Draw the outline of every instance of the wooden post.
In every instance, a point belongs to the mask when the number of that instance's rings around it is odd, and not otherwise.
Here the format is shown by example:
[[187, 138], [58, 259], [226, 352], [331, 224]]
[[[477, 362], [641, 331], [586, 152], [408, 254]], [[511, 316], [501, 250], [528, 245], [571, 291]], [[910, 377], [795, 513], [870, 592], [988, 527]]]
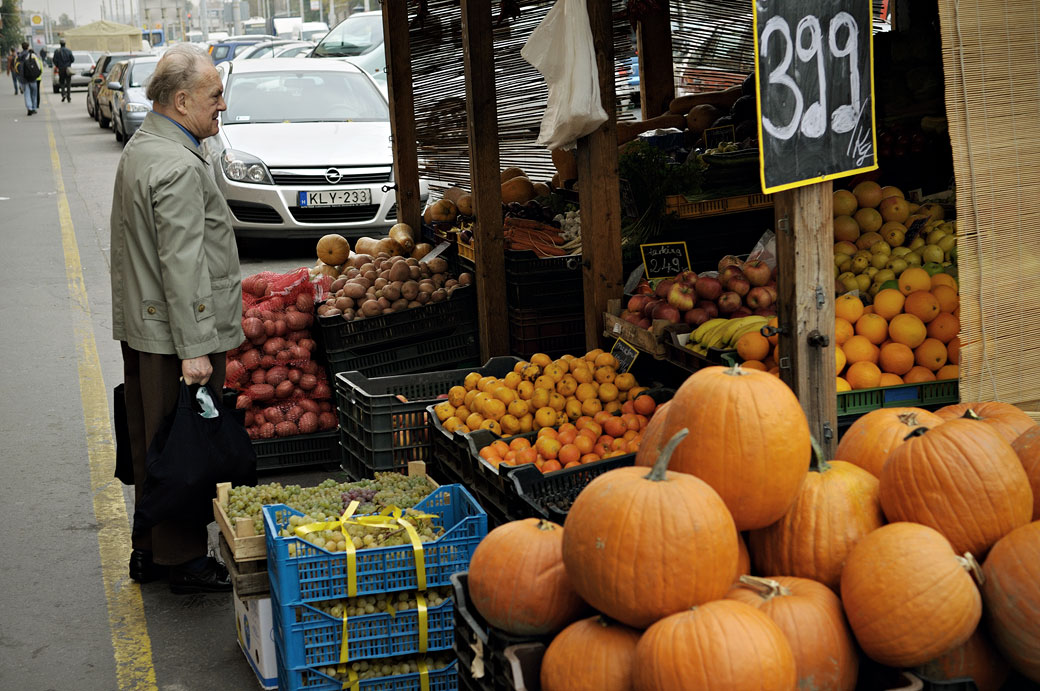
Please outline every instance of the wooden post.
[[[502, 217], [495, 79], [491, 4], [486, 0], [462, 0], [462, 36], [467, 98], [468, 134], [472, 191], [476, 220], [474, 238], [479, 327], [482, 358], [508, 354], [508, 330], [507, 307], [504, 284], [504, 241], [502, 233]], [[406, 4], [397, 0], [388, 4]]]
[[610, 298], [622, 298], [623, 286], [621, 244], [621, 220], [615, 104], [613, 47], [611, 4], [599, 0], [586, 0], [597, 60], [601, 101], [609, 119], [594, 132], [578, 140], [576, 157], [581, 214], [586, 344], [591, 349], [598, 347], [601, 339], [603, 314]]
[[827, 459], [833, 458], [837, 443], [836, 385], [834, 294], [832, 183], [827, 181], [775, 194], [776, 244], [778, 265], [779, 323], [783, 330], [779, 338], [781, 375], [798, 397], [807, 416], [812, 434], [819, 442]]
[[385, 2], [383, 6], [383, 28], [390, 115], [398, 219], [413, 228], [416, 242], [420, 242], [421, 215], [415, 119], [407, 9], [406, 2]]
[[637, 30], [637, 42], [640, 88], [641, 112], [644, 120], [661, 115], [668, 112], [668, 106], [675, 96], [669, 2], [661, 0], [659, 10], [651, 13], [645, 20], [638, 23]]

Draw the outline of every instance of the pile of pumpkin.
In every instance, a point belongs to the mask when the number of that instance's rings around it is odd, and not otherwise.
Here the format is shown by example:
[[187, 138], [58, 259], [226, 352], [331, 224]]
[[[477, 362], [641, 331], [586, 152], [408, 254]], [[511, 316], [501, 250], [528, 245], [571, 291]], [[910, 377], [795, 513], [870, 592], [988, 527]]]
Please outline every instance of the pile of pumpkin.
[[932, 413], [918, 409], [882, 409], [857, 420], [840, 442], [837, 461], [826, 462], [813, 452], [808, 425], [795, 395], [775, 377], [752, 369], [713, 367], [695, 372], [652, 420], [634, 466], [597, 476], [576, 499], [563, 527], [537, 518], [505, 524], [490, 533], [473, 554], [468, 581], [473, 604], [491, 625], [520, 636], [553, 636], [540, 667], [542, 691], [623, 690], [855, 688], [860, 663], [856, 646], [876, 662], [894, 668], [914, 668], [935, 681], [970, 676], [983, 691], [1000, 688], [1009, 672], [1005, 659], [1029, 680], [1040, 681], [1040, 501], [1040, 427], [1014, 406], [997, 403], [963, 404]]

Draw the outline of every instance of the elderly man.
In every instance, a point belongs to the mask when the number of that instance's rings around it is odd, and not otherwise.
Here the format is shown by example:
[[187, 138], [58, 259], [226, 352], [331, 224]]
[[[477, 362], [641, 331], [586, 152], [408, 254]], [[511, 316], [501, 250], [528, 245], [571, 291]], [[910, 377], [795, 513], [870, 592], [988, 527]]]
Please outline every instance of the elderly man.
[[[142, 496], [147, 448], [162, 420], [176, 409], [180, 377], [188, 384], [216, 381], [218, 390], [224, 379], [226, 351], [242, 343], [240, 267], [230, 214], [199, 147], [200, 141], [218, 133], [218, 114], [226, 109], [221, 81], [208, 56], [188, 43], [171, 47], [159, 61], [146, 91], [154, 107], [123, 151], [116, 174], [111, 215], [111, 280], [114, 338], [122, 343], [127, 419], [130, 432], [137, 500]], [[168, 575], [170, 588], [175, 593], [229, 591], [230, 581], [225, 567], [207, 555], [207, 526], [169, 520], [148, 531], [134, 530], [129, 575], [142, 584]]]

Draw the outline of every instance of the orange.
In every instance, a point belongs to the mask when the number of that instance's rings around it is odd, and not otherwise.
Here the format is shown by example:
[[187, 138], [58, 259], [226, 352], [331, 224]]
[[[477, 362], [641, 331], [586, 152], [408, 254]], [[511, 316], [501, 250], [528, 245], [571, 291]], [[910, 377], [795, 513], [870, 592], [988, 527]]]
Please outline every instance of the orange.
[[458, 418], [461, 421], [465, 420], [473, 411], [464, 406], [459, 406], [461, 407], [456, 408], [454, 417]]
[[851, 364], [867, 361], [865, 362], [877, 363], [879, 356], [879, 351], [878, 347], [862, 335], [857, 335], [850, 338], [842, 347], [848, 363]]
[[866, 305], [864, 308], [864, 314], [874, 314], [875, 312], [874, 307], [871, 303], [870, 305]]
[[520, 374], [516, 372], [509, 372], [503, 379], [504, 385], [511, 389], [516, 390], [519, 384], [523, 380]]
[[945, 273], [938, 273], [931, 276], [931, 288], [934, 288], [940, 285], [945, 285], [957, 291], [958, 287], [957, 281], [951, 276]]
[[501, 460], [496, 450], [493, 445], [482, 447], [479, 452], [480, 457], [490, 462], [493, 458], [496, 459]]
[[941, 312], [954, 312], [959, 306], [959, 296], [957, 290], [947, 285], [936, 285], [931, 288], [931, 293], [935, 296], [939, 303]]
[[542, 374], [535, 379], [534, 384], [536, 389], [545, 389], [551, 391], [555, 391], [556, 380], [546, 374]]
[[541, 369], [539, 366], [532, 363], [528, 363], [523, 366], [519, 372], [524, 380], [533, 382], [537, 377], [541, 375]]
[[554, 363], [547, 364], [543, 370], [544, 375], [549, 377], [555, 382], [560, 382], [567, 372], [565, 369]]
[[886, 319], [880, 315], [867, 313], [861, 316], [855, 325], [856, 333], [867, 338], [873, 345], [878, 345], [886, 339], [888, 334], [888, 324]]
[[523, 437], [516, 437], [509, 442], [509, 448], [514, 451], [517, 452], [523, 449], [530, 448], [531, 444], [527, 438]]
[[529, 406], [527, 402], [523, 400], [515, 400], [508, 404], [508, 413], [518, 418], [521, 418], [529, 412]]
[[519, 419], [515, 416], [509, 414], [505, 414], [498, 420], [504, 435], [509, 436], [516, 434], [520, 431], [520, 426]]
[[918, 365], [925, 367], [933, 371], [937, 371], [947, 362], [948, 354], [945, 345], [939, 340], [932, 338], [927, 338], [922, 344], [915, 349], [915, 358]]
[[568, 360], [562, 357], [553, 362], [553, 364], [559, 367], [567, 374], [570, 370], [570, 364]]
[[543, 353], [535, 353], [530, 357], [530, 362], [544, 369], [548, 365], [552, 363], [552, 359], [547, 355]]
[[548, 406], [557, 411], [561, 411], [564, 410], [566, 403], [566, 399], [558, 393], [552, 392], [549, 396]]
[[516, 452], [516, 464], [518, 465], [530, 463], [534, 463], [538, 454], [537, 450], [533, 447], [529, 447], [520, 449]]
[[530, 407], [536, 410], [540, 408], [548, 406], [550, 391], [549, 389], [539, 388], [535, 388], [529, 402]]
[[506, 405], [500, 400], [493, 398], [489, 398], [484, 402], [482, 412], [485, 418], [496, 420], [500, 420], [506, 413]]
[[888, 288], [878, 292], [874, 298], [874, 309], [875, 313], [889, 320], [903, 311], [904, 302], [906, 298], [899, 290]]
[[769, 341], [757, 331], [750, 331], [740, 336], [736, 344], [736, 349], [738, 354], [742, 360], [761, 360], [768, 356], [770, 349]]
[[840, 377], [836, 377], [836, 386], [837, 392], [842, 392], [851, 391], [852, 389], [848, 382], [844, 378]]
[[521, 381], [517, 386], [517, 390], [519, 397], [523, 400], [530, 400], [534, 392], [534, 386], [532, 382], [526, 381]]
[[916, 291], [928, 291], [931, 287], [931, 277], [925, 269], [918, 267], [909, 267], [902, 272], [898, 278], [898, 283], [899, 289], [903, 294], [907, 296]]
[[458, 407], [464, 403], [467, 392], [464, 386], [453, 386], [448, 393], [448, 402], [454, 407]]
[[610, 367], [616, 369], [618, 365], [618, 362], [612, 354], [608, 352], [604, 352], [596, 356], [593, 364], [597, 367]]
[[519, 419], [520, 428], [518, 432], [523, 433], [531, 432], [534, 427], [534, 416], [530, 412]]
[[595, 462], [601, 460], [601, 457], [594, 453], [590, 452], [583, 455], [580, 460], [580, 463], [583, 464]]
[[[836, 373], [840, 374], [847, 363], [847, 358], [841, 346], [835, 346], [836, 364]], [[748, 363], [744, 363], [745, 367]]]
[[497, 435], [502, 435], [502, 430], [500, 425], [497, 420], [487, 419], [480, 424], [479, 429], [484, 429], [488, 430]]
[[768, 373], [778, 377], [780, 376], [780, 371], [779, 367], [774, 367], [770, 369]]
[[554, 439], [558, 439], [558, 432], [554, 427], [548, 426], [549, 427], [544, 427], [537, 432], [537, 438], [548, 437]]
[[873, 362], [862, 361], [852, 364], [846, 373], [845, 378], [854, 390], [866, 389], [879, 387], [881, 372], [879, 368]]
[[895, 374], [883, 372], [880, 379], [879, 386], [883, 387], [892, 386], [898, 386], [904, 384], [903, 378]]
[[594, 372], [594, 378], [596, 382], [601, 384], [606, 383], [612, 383], [616, 375], [614, 368], [603, 366], [597, 368]]
[[604, 352], [602, 349], [597, 348], [589, 351], [585, 354], [584, 359], [590, 363], [594, 362], [597, 357]]
[[958, 365], [948, 364], [940, 368], [936, 373], [936, 380], [957, 379], [959, 376], [959, 370]]
[[935, 381], [935, 375], [930, 369], [920, 366], [914, 366], [907, 374], [903, 376], [903, 381], [908, 384]]
[[[481, 380], [482, 376], [480, 373], [474, 372], [470, 372], [464, 379], [464, 388], [468, 390], [472, 390], [476, 389], [477, 383]], [[522, 363], [518, 363], [519, 366]]]
[[939, 301], [931, 292], [925, 291], [914, 291], [907, 296], [904, 305], [904, 309], [905, 313], [912, 314], [918, 317], [923, 322], [927, 324], [933, 320], [940, 312], [940, 306]]
[[611, 383], [605, 383], [600, 385], [598, 396], [602, 403], [615, 402], [619, 395], [619, 391], [615, 384]]
[[603, 410], [611, 414], [620, 413], [622, 405], [620, 401], [615, 400], [605, 403]]
[[575, 398], [568, 398], [564, 410], [570, 420], [577, 420], [582, 415], [581, 402]]
[[910, 314], [900, 314], [893, 318], [889, 325], [889, 336], [893, 341], [904, 344], [913, 349], [920, 345], [927, 336], [927, 330], [925, 325], [918, 316]]
[[[835, 322], [835, 341], [838, 346], [843, 345], [855, 333], [853, 325], [847, 320], [840, 317], [836, 317]], [[776, 344], [775, 337], [771, 337], [769, 342]]]
[[603, 427], [605, 434], [616, 438], [624, 435], [628, 430], [627, 424], [619, 416], [611, 416], [611, 418], [605, 421]]
[[632, 413], [628, 414], [623, 414], [621, 417], [629, 431], [637, 431], [641, 429], [640, 421], [637, 415]]
[[959, 333], [960, 325], [959, 319], [948, 312], [940, 312], [928, 325], [927, 330], [927, 334], [930, 338], [934, 338], [945, 344], [950, 342]]
[[471, 430], [478, 429], [483, 422], [484, 422], [484, 418], [478, 413], [474, 412], [467, 417], [464, 422], [465, 426]]
[[559, 460], [566, 465], [566, 464], [579, 461], [582, 455], [579, 449], [573, 444], [565, 444], [559, 449], [558, 456]]
[[835, 316], [842, 318], [853, 324], [862, 316], [864, 308], [863, 304], [858, 297], [850, 294], [845, 294], [835, 299]]
[[566, 423], [560, 427], [558, 431], [557, 437], [560, 442], [565, 445], [573, 443], [578, 435], [576, 428], [570, 423]]
[[570, 374], [566, 374], [556, 385], [556, 392], [566, 397], [574, 395], [578, 385], [577, 380]]
[[608, 413], [601, 411], [594, 414], [593, 417], [594, 421], [601, 425], [605, 425], [605, 423], [613, 417], [613, 416]]
[[652, 415], [657, 407], [656, 401], [651, 396], [644, 394], [635, 399], [634, 404], [634, 408], [638, 414], [648, 417]]
[[950, 363], [959, 365], [961, 342], [959, 336], [952, 339], [947, 345], [948, 361]]
[[598, 398], [591, 398], [582, 402], [582, 413], [588, 415], [593, 415], [602, 410], [602, 405]]
[[556, 471], [562, 469], [561, 465], [556, 459], [546, 460], [541, 469], [543, 474]]
[[[778, 317], [774, 316], [775, 317], [770, 318], [766, 325], [769, 327], [778, 327]], [[778, 342], [778, 333], [774, 333], [768, 337], [770, 344], [775, 346]]]
[[637, 383], [635, 377], [630, 373], [617, 374], [613, 383], [617, 387], [619, 391], [625, 392], [636, 386]]
[[591, 453], [596, 442], [587, 435], [578, 434], [575, 438], [573, 444], [579, 451], [583, 455]]
[[593, 381], [593, 370], [584, 364], [577, 364], [572, 368], [571, 373], [575, 379], [580, 383], [589, 383]]
[[501, 440], [497, 440], [490, 445], [500, 457], [504, 457], [508, 454], [511, 449], [507, 443]]
[[753, 369], [761, 371], [766, 371], [767, 369], [762, 361], [756, 360], [746, 360], [740, 364], [744, 369]]
[[535, 414], [535, 424], [542, 428], [551, 427], [555, 424], [556, 418], [556, 412], [552, 407], [545, 406], [537, 410]]
[[497, 378], [490, 376], [485, 376], [480, 379], [477, 384], [477, 389], [483, 392], [487, 392], [490, 385], [497, 382]]
[[898, 375], [903, 375], [910, 371], [915, 363], [915, 359], [914, 352], [907, 346], [901, 343], [889, 343], [881, 348], [880, 352], [879, 361], [880, 366], [883, 372]]

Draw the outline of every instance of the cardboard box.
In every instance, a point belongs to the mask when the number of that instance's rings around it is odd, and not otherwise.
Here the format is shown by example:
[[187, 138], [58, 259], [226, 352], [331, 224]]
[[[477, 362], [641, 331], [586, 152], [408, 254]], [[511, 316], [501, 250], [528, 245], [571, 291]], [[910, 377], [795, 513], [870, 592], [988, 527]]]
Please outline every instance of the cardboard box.
[[234, 595], [234, 606], [237, 636], [240, 646], [256, 675], [261, 689], [278, 689], [277, 659], [274, 636], [271, 598], [242, 600], [236, 591]]

